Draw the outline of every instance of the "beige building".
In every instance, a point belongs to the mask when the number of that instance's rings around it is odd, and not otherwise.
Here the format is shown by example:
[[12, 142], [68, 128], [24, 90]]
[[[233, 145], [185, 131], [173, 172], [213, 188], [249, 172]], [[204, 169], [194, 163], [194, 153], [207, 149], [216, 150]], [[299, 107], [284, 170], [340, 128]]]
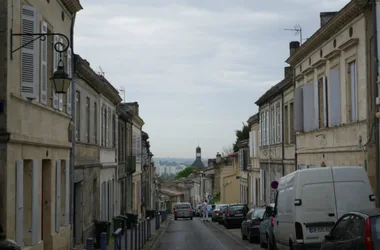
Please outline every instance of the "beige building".
[[221, 161], [223, 162], [219, 164], [220, 172], [219, 171], [220, 183], [220, 203], [223, 204], [236, 203], [241, 202], [240, 189], [241, 191], [241, 183], [238, 177], [240, 174], [240, 169], [238, 159], [238, 155], [239, 154], [235, 153]]
[[261, 187], [261, 178], [262, 172], [260, 169], [260, 164], [258, 150], [259, 142], [258, 137], [259, 139], [259, 114], [257, 113], [249, 118], [247, 122], [250, 129], [249, 141], [250, 163], [250, 168], [248, 174], [248, 205], [253, 206], [259, 205], [263, 203], [262, 196], [264, 195], [261, 195], [263, 191]]
[[259, 111], [260, 123], [259, 128], [260, 132], [259, 145], [260, 145], [258, 155], [260, 163], [260, 180], [262, 180], [261, 186], [264, 191], [260, 195], [260, 203], [273, 203], [275, 198], [275, 191], [271, 187], [272, 181], [279, 181], [281, 177], [295, 170], [294, 154], [293, 125], [294, 115], [293, 92], [292, 68], [286, 67], [284, 71], [284, 79], [266, 92], [255, 102], [259, 107]]
[[295, 82], [296, 88], [294, 92], [296, 144], [296, 163], [298, 168], [328, 166], [362, 166], [366, 169], [373, 188], [375, 191], [375, 162], [373, 124], [374, 105], [373, 94], [373, 67], [371, 55], [373, 55], [371, 39], [372, 33], [371, 5], [366, 5], [367, 1], [356, 0], [350, 2], [337, 13], [321, 13], [321, 28], [314, 34], [299, 48], [297, 42], [291, 44], [291, 56], [285, 61], [295, 68]]
[[67, 36], [70, 40], [73, 23], [72, 16], [82, 8], [78, 0], [43, 1], [31, 0], [27, 2], [19, 1], [2, 0], [0, 4], [0, 42], [3, 46], [0, 51], [0, 101], [0, 167], [0, 222], [5, 229], [8, 238], [16, 240], [22, 247], [30, 249], [68, 249], [70, 245], [70, 215], [69, 198], [70, 184], [69, 180], [70, 156], [69, 128], [71, 123], [71, 100], [70, 95], [56, 94], [49, 80], [57, 66], [58, 60], [62, 59], [65, 65], [65, 70], [71, 75], [71, 61], [72, 55], [70, 47], [65, 53], [60, 54], [53, 49], [53, 45], [60, 41], [64, 44], [61, 48], [68, 46], [70, 41], [65, 40], [62, 36], [46, 36], [44, 40], [34, 35], [35, 40], [30, 36], [11, 36], [11, 30], [14, 34], [37, 33], [61, 33]]

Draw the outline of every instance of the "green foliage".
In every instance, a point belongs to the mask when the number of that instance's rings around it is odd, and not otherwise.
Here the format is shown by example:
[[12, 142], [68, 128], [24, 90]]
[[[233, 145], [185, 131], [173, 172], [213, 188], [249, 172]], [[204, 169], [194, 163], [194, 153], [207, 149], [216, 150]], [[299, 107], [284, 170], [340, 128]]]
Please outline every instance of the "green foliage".
[[182, 178], [187, 177], [194, 172], [194, 170], [198, 169], [195, 167], [190, 166], [192, 167], [187, 167], [181, 171], [177, 173], [176, 178], [177, 179], [178, 179]]
[[171, 181], [175, 179], [176, 177], [176, 175], [174, 174], [163, 173], [159, 178], [160, 181], [163, 182]]
[[220, 192], [218, 193], [214, 195], [213, 194], [213, 199], [210, 200], [210, 204], [214, 204], [220, 201]]
[[236, 140], [234, 144], [233, 145], [234, 152], [237, 152], [238, 150], [237, 146], [238, 142], [242, 141], [243, 140], [249, 139], [249, 135], [250, 129], [248, 125], [244, 123], [243, 122], [243, 126], [241, 130], [235, 130]]

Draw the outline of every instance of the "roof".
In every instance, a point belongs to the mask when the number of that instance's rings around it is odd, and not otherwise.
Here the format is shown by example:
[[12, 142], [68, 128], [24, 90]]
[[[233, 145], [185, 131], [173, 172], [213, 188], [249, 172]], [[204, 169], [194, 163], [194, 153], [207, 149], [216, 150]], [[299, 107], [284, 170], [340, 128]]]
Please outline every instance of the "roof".
[[286, 89], [292, 86], [293, 83], [292, 78], [293, 80], [292, 76], [289, 76], [278, 83], [263, 94], [255, 103], [256, 105], [260, 106], [264, 104], [270, 99], [276, 96], [282, 92], [282, 90]]
[[205, 167], [201, 159], [200, 158], [196, 158], [196, 159], [192, 165], [191, 166], [198, 168], [205, 168]]
[[161, 188], [160, 192], [166, 194], [170, 196], [179, 196], [184, 194], [184, 193], [178, 190], [174, 189], [165, 188]]

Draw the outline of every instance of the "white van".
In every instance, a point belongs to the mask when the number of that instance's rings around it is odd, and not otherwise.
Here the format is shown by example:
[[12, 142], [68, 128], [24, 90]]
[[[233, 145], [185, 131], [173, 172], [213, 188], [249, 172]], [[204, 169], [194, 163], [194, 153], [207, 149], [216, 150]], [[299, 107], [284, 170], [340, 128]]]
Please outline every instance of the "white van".
[[366, 171], [363, 167], [337, 167], [324, 167], [309, 169], [299, 170], [281, 178], [277, 192], [274, 213], [274, 235], [277, 249], [320, 249], [321, 243], [339, 217], [349, 211], [375, 208], [375, 198], [369, 183]]

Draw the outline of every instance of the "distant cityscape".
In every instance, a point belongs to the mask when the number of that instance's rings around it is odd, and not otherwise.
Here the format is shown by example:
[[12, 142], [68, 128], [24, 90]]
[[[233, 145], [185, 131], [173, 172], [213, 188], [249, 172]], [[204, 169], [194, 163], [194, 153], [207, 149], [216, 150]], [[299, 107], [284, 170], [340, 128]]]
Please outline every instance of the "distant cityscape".
[[[172, 158], [166, 157], [168, 158], [163, 158], [155, 157], [153, 160], [155, 164], [156, 168], [156, 172], [158, 176], [167, 175], [175, 175], [179, 172], [181, 171], [188, 166], [192, 165], [194, 161], [194, 159], [188, 158]], [[204, 162], [205, 165], [207, 165], [207, 162]]]

